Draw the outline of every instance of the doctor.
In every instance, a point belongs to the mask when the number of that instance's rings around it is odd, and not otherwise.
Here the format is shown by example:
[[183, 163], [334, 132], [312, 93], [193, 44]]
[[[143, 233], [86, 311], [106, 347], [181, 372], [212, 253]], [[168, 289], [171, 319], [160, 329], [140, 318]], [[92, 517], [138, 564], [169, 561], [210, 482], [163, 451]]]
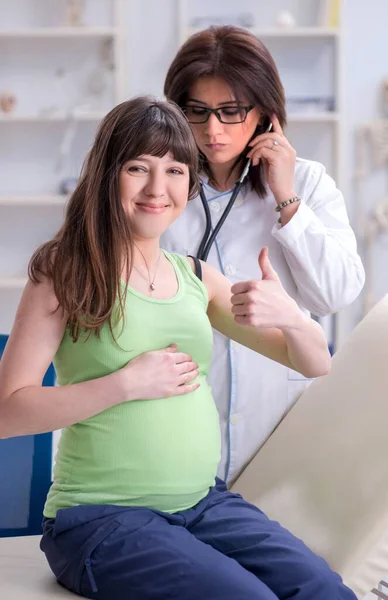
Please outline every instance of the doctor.
[[[233, 26], [211, 27], [193, 35], [179, 50], [168, 71], [165, 83], [165, 95], [183, 109], [194, 133], [202, 163], [202, 194], [191, 201], [180, 218], [172, 225], [162, 239], [162, 246], [171, 251], [196, 255], [216, 266], [233, 282], [255, 278], [257, 271], [257, 254], [263, 246], [268, 246], [272, 264], [287, 291], [302, 308], [318, 316], [329, 315], [352, 303], [358, 296], [364, 284], [364, 270], [357, 252], [356, 240], [349, 223], [343, 196], [322, 164], [299, 158], [283, 133], [286, 117], [284, 92], [275, 63], [265, 46], [248, 31]], [[227, 339], [215, 332], [214, 356], [210, 379], [220, 416], [223, 440], [223, 449], [219, 475], [229, 482], [234, 481], [300, 395], [308, 382], [297, 373]]]

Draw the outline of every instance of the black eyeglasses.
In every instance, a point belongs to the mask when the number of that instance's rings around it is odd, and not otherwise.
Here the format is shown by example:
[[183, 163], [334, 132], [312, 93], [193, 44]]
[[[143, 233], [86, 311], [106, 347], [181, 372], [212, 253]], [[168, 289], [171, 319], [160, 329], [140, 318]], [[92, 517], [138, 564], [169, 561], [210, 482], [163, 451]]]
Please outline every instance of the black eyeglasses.
[[211, 114], [214, 114], [221, 123], [228, 124], [232, 124], [243, 123], [246, 119], [248, 114], [254, 107], [253, 105], [245, 106], [238, 105], [221, 107], [221, 108], [214, 109], [193, 104], [182, 107], [183, 110], [189, 123], [196, 124], [202, 124], [207, 122]]

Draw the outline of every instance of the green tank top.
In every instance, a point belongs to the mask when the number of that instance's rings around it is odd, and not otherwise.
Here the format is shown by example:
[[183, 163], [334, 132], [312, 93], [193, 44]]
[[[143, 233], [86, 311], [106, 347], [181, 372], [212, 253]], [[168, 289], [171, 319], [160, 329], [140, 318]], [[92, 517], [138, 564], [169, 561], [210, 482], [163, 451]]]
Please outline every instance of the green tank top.
[[121, 322], [115, 329], [116, 345], [106, 324], [102, 329], [100, 337], [82, 335], [75, 344], [66, 330], [54, 360], [59, 385], [67, 385], [100, 377], [115, 372], [140, 354], [166, 347], [172, 343], [178, 343], [178, 350], [190, 354], [198, 364], [200, 373], [198, 380], [201, 384], [197, 390], [186, 395], [153, 400], [130, 401], [110, 408], [97, 415], [63, 430], [58, 446], [53, 482], [44, 509], [44, 516], [54, 518], [57, 510], [77, 505], [106, 504], [125, 506], [143, 506], [168, 512], [175, 512], [192, 507], [204, 497], [214, 482], [220, 455], [219, 418], [207, 379], [212, 353], [212, 329], [206, 313], [208, 301], [206, 289], [192, 271], [185, 257], [165, 252], [165, 256], [173, 265], [179, 285], [177, 294], [171, 299], [164, 300], [149, 298], [128, 286], [125, 304], [124, 329]]

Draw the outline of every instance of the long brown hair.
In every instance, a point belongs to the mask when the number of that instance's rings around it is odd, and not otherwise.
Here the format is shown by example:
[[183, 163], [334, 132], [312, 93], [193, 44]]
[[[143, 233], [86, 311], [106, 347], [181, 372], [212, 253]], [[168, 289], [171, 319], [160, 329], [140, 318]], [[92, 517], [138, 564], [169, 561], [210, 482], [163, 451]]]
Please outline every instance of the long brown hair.
[[[286, 124], [285, 96], [276, 65], [269, 51], [263, 43], [247, 30], [234, 26], [214, 26], [194, 34], [182, 45], [170, 66], [165, 81], [164, 94], [183, 108], [188, 97], [189, 89], [198, 78], [211, 76], [221, 78], [229, 86], [238, 102], [247, 102], [257, 107], [263, 117], [262, 122], [263, 126], [258, 133], [264, 132], [272, 114], [276, 114], [282, 127]], [[247, 179], [260, 197], [265, 197], [264, 173], [261, 161], [258, 166], [250, 169]], [[205, 156], [200, 153], [202, 170], [211, 176], [211, 169]], [[246, 151], [237, 160], [242, 170]]]
[[29, 263], [29, 276], [32, 281], [40, 282], [42, 274], [52, 280], [59, 306], [68, 316], [68, 325], [73, 341], [77, 340], [82, 329], [97, 335], [107, 321], [112, 332], [112, 317], [115, 304], [119, 300], [118, 319], [123, 316], [123, 293], [120, 283], [123, 260], [131, 271], [133, 243], [130, 224], [121, 203], [119, 191], [119, 174], [122, 167], [127, 161], [146, 154], [161, 157], [170, 152], [176, 160], [189, 166], [189, 198], [194, 197], [198, 192], [198, 151], [190, 128], [182, 112], [173, 102], [159, 101], [149, 97], [139, 97], [122, 103], [109, 112], [100, 125], [92, 147], [84, 163], [77, 187], [68, 201], [64, 223], [54, 238], [36, 250]]

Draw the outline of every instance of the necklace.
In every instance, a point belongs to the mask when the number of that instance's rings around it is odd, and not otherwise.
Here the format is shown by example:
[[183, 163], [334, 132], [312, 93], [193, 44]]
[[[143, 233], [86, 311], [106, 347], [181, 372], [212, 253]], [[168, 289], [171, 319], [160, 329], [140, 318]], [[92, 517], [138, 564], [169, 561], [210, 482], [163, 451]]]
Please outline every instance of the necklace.
[[155, 281], [159, 266], [161, 255], [162, 254], [161, 250], [160, 250], [158, 259], [156, 265], [154, 276], [152, 279], [150, 273], [148, 265], [143, 253], [142, 252], [137, 246], [135, 243], [135, 245], [142, 257], [146, 267], [148, 275], [148, 277], [146, 277], [133, 263], [133, 268], [148, 282], [150, 290], [152, 293], [155, 289]]

